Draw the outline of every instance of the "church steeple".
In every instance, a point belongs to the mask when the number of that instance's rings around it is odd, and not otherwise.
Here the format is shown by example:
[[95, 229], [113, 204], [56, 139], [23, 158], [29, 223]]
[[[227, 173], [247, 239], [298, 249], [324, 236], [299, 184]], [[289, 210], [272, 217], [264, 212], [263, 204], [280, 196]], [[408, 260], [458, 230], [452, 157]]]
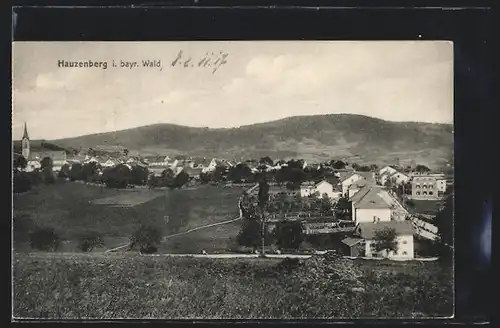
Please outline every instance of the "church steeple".
[[23, 139], [28, 139], [29, 141], [29, 138], [27, 130], [27, 125], [25, 121], [24, 132], [22, 140]]
[[27, 160], [29, 159], [30, 151], [30, 142], [27, 130], [27, 125], [25, 121], [25, 123], [24, 132], [22, 140], [22, 153], [23, 157]]

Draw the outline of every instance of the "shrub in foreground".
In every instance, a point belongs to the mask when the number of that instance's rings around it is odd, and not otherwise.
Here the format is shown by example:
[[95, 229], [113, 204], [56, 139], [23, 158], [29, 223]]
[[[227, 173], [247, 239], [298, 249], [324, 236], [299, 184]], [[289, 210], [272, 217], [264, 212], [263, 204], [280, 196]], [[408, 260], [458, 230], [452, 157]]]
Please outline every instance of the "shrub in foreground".
[[131, 238], [131, 248], [139, 248], [140, 252], [147, 254], [155, 253], [162, 239], [162, 231], [159, 227], [152, 225], [141, 225]]
[[89, 252], [93, 250], [95, 248], [102, 247], [104, 244], [103, 236], [99, 233], [94, 231], [90, 231], [85, 233], [84, 233], [77, 237], [78, 241], [78, 249], [79, 249], [84, 252]]
[[30, 245], [33, 249], [45, 251], [54, 251], [58, 249], [60, 244], [60, 237], [53, 228], [47, 227], [37, 227], [29, 234]]

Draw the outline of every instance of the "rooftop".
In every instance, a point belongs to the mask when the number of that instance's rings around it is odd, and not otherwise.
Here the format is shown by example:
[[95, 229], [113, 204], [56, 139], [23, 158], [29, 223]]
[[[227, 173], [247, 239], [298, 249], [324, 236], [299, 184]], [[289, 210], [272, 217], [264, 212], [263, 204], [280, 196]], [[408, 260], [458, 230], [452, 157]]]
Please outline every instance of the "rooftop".
[[376, 232], [385, 229], [394, 229], [397, 236], [404, 235], [414, 235], [415, 231], [412, 225], [409, 221], [389, 221], [385, 222], [375, 222], [377, 223], [369, 222], [363, 222], [359, 223], [356, 229], [357, 233], [363, 238], [369, 240], [374, 238]]

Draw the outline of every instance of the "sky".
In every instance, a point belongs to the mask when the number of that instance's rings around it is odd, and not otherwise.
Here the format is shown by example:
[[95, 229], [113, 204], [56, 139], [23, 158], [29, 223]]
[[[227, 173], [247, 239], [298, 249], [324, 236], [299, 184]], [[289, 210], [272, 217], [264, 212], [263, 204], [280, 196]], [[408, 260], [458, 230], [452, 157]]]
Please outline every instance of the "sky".
[[[157, 123], [167, 123], [198, 127], [234, 127], [270, 121], [292, 116], [346, 113], [365, 115], [392, 121], [415, 121], [439, 123], [453, 123], [453, 43], [444, 41], [214, 41], [170, 42], [13, 42], [12, 127], [13, 139], [21, 139], [25, 121], [31, 138], [50, 140], [125, 129]], [[107, 62], [107, 67], [57, 67], [60, 60], [68, 61]], [[218, 67], [198, 65], [207, 53], [212, 63], [225, 54], [224, 64]], [[161, 67], [142, 67], [142, 60], [158, 60]], [[121, 67], [121, 62], [138, 62], [138, 67]], [[189, 57], [193, 58], [185, 68], [182, 62]], [[180, 51], [183, 57], [172, 66]]]

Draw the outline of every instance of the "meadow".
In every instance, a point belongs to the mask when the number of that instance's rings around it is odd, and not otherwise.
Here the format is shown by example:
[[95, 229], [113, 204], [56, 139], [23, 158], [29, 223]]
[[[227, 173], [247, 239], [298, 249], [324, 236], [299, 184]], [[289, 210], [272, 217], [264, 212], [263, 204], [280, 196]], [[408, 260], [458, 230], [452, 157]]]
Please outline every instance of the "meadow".
[[[26, 193], [13, 195], [13, 206], [15, 234], [14, 242], [16, 251], [30, 251], [27, 242], [27, 235], [35, 226], [50, 227], [55, 229], [63, 242], [59, 250], [65, 252], [78, 251], [76, 239], [83, 234], [89, 232], [97, 232], [104, 237], [104, 246], [95, 250], [100, 251], [128, 242], [130, 237], [142, 223], [154, 224], [162, 228], [163, 235], [173, 234], [201, 226], [237, 218], [239, 214], [237, 206], [238, 199], [243, 191], [244, 187], [222, 188], [214, 186], [201, 186], [196, 188], [173, 190], [150, 190], [146, 189], [126, 190], [112, 189], [72, 182], [60, 181], [52, 185], [41, 185]], [[212, 233], [220, 231], [225, 238], [227, 232], [213, 226]], [[240, 226], [233, 224], [231, 234], [236, 235]], [[173, 248], [181, 252], [187, 251], [177, 246]], [[189, 246], [193, 241], [182, 243]]]
[[[408, 263], [380, 263], [373, 261], [369, 263], [336, 258], [332, 259], [325, 255], [304, 260], [254, 259], [223, 259], [154, 257], [129, 254], [75, 254], [66, 256], [27, 254], [15, 254], [14, 259], [13, 275], [14, 281], [14, 317], [20, 318], [85, 319], [142, 318], [189, 319], [202, 319], [323, 318], [398, 318], [447, 317], [452, 315], [453, 307], [452, 269], [437, 263], [421, 263], [408, 267]], [[406, 267], [411, 269], [397, 270]]]

